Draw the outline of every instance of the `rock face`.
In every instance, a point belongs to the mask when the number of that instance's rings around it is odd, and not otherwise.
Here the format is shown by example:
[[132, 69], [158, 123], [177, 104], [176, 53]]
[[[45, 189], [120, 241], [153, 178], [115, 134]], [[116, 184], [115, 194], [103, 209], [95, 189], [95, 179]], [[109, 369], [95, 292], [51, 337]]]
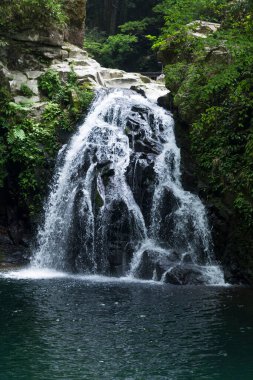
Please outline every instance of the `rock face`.
[[[23, 19], [17, 18], [13, 28], [0, 28], [0, 103], [2, 94], [7, 95], [11, 101], [18, 103], [27, 103], [32, 104], [31, 109], [31, 116], [35, 118], [41, 114], [46, 104], [42, 100], [38, 88], [38, 78], [47, 70], [54, 60], [61, 61], [69, 57], [69, 51], [63, 48], [65, 40], [70, 41], [77, 45], [82, 45], [84, 34], [85, 10], [86, 0], [73, 0], [71, 1], [66, 1], [66, 12], [68, 16], [67, 26], [57, 27], [44, 18], [43, 23], [38, 19], [31, 20], [29, 16]], [[16, 265], [18, 262], [22, 263], [26, 262], [23, 256], [23, 252], [27, 250], [26, 240], [28, 239], [27, 233], [31, 231], [31, 227], [30, 222], [27, 217], [13, 202], [12, 197], [16, 190], [14, 184], [10, 183], [6, 185], [8, 189], [1, 189], [0, 214], [0, 260], [4, 266]], [[21, 90], [22, 86], [29, 90], [30, 94], [23, 94]], [[4, 12], [4, 8], [1, 7], [0, 12]], [[0, 17], [5, 17], [2, 13]], [[76, 47], [72, 46], [72, 51]]]
[[[168, 91], [162, 83], [158, 83], [137, 73], [129, 73], [119, 70], [105, 68], [93, 59], [89, 57], [86, 51], [74, 45], [68, 43], [64, 43], [60, 46], [46, 46], [38, 44], [9, 40], [6, 47], [0, 47], [1, 69], [2, 82], [7, 83], [15, 99], [16, 103], [27, 102], [36, 104], [42, 102], [38, 87], [38, 78], [49, 69], [58, 72], [62, 81], [66, 81], [69, 73], [74, 72], [78, 79], [78, 84], [88, 84], [94, 88], [106, 87], [111, 88], [129, 88], [133, 87], [136, 91], [140, 91], [146, 94], [146, 96], [155, 101], [159, 97], [168, 93]], [[32, 96], [28, 97], [20, 96], [20, 90], [23, 85], [27, 86], [32, 92]]]
[[208, 35], [217, 31], [222, 26], [218, 23], [209, 22], [202, 20], [197, 20], [188, 24], [187, 26], [189, 29], [188, 33], [193, 36], [195, 37], [202, 38], [207, 38]]
[[[91, 145], [87, 151], [84, 149], [82, 169], [73, 174], [73, 181], [81, 180], [91, 168], [91, 162], [96, 168], [90, 186], [90, 201], [86, 200], [87, 195], [85, 191], [81, 189], [77, 192], [74, 201], [74, 212], [73, 223], [68, 241], [67, 262], [65, 269], [79, 272], [92, 271], [94, 263], [87, 252], [96, 252], [96, 272], [116, 276], [120, 276], [127, 273], [136, 247], [145, 235], [136, 226], [136, 216], [132, 209], [136, 201], [147, 224], [150, 224], [151, 211], [150, 207], [154, 193], [156, 176], [154, 169], [155, 160], [161, 152], [162, 148], [156, 128], [152, 111], [147, 107], [135, 105], [129, 110], [129, 114], [124, 121], [124, 128], [123, 132], [129, 142], [129, 149], [126, 143], [125, 150], [131, 150], [130, 161], [126, 169], [126, 178], [127, 184], [122, 185], [122, 191], [125, 195], [121, 198], [120, 194], [114, 197], [113, 192], [117, 192], [117, 168], [112, 160], [105, 159], [101, 160], [101, 154], [96, 146]], [[100, 131], [99, 128], [94, 128], [93, 133], [90, 133], [89, 140], [92, 144], [95, 140], [100, 147], [106, 144], [112, 137], [108, 131]], [[95, 228], [95, 247], [92, 248], [92, 238], [89, 243], [83, 232], [89, 230], [89, 224], [92, 217]], [[152, 265], [148, 265], [144, 260], [143, 267], [140, 271], [140, 278], [148, 279], [152, 277], [149, 271], [153, 271]], [[161, 274], [168, 268], [168, 260], [161, 258]], [[149, 122], [153, 131], [152, 139], [148, 136], [147, 128]], [[103, 218], [100, 211], [104, 206], [104, 202], [108, 202], [105, 207]], [[88, 202], [92, 205], [92, 216], [88, 206]], [[170, 203], [166, 208], [166, 214], [170, 212]], [[80, 248], [86, 246], [86, 253]], [[102, 238], [98, 231], [103, 230]], [[108, 123], [111, 118], [108, 113]], [[134, 198], [130, 199], [132, 191]], [[108, 154], [105, 149], [104, 156]], [[120, 147], [116, 147], [116, 153]]]
[[[62, 46], [64, 41], [69, 42], [75, 45], [82, 46], [84, 38], [84, 32], [86, 13], [86, 0], [63, 0], [63, 10], [66, 15], [66, 20], [65, 24], [55, 25], [49, 17], [41, 22], [37, 17], [36, 10], [34, 15], [35, 19], [31, 21], [31, 20], [28, 14], [27, 16], [28, 10], [20, 9], [20, 16], [17, 9], [16, 19], [14, 19], [16, 30], [10, 30], [0, 29], [0, 35], [17, 41], [21, 41], [24, 43], [32, 43], [40, 45], [44, 45], [58, 47]], [[21, 7], [25, 7], [25, 4], [21, 4]], [[22, 20], [18, 18], [24, 16]]]
[[39, 228], [37, 249], [32, 264], [38, 267], [76, 272], [123, 276], [129, 273], [133, 277], [163, 281], [175, 284], [190, 284], [211, 283], [205, 272], [212, 265], [216, 268], [219, 278], [215, 283], [221, 284], [223, 280], [222, 273], [213, 260], [209, 228], [204, 207], [198, 197], [182, 188], [180, 170], [180, 151], [175, 142], [172, 118], [170, 114], [134, 91], [118, 89], [101, 89], [98, 94], [89, 114], [69, 143], [59, 156], [51, 192], [46, 203], [44, 223]]
[[[1, 90], [8, 93], [11, 101], [24, 104], [28, 102], [31, 117], [39, 120], [40, 116], [47, 105], [38, 87], [38, 80], [40, 76], [50, 69], [58, 72], [62, 81], [66, 81], [68, 74], [74, 71], [78, 79], [79, 84], [89, 85], [93, 88], [106, 87], [116, 87], [129, 88], [134, 85], [136, 91], [147, 92], [147, 94], [155, 99], [169, 92], [163, 84], [152, 81], [148, 78], [136, 73], [129, 73], [119, 70], [112, 70], [104, 68], [97, 62], [89, 57], [86, 51], [80, 48], [83, 43], [86, 0], [65, 0], [64, 5], [68, 18], [67, 26], [61, 28], [50, 25], [38, 28], [31, 23], [17, 33], [6, 32], [0, 29], [0, 38], [2, 35], [6, 44], [0, 44], [0, 74]], [[3, 241], [0, 241], [0, 255], [3, 251], [4, 257], [25, 250], [23, 239], [27, 232], [31, 230], [29, 218], [11, 204], [7, 191], [1, 195], [0, 214], [0, 226], [3, 226]], [[116, 223], [118, 231], [125, 222], [115, 212], [112, 216], [112, 223]], [[117, 259], [112, 253], [110, 264], [116, 274], [121, 270]], [[101, 170], [101, 175], [106, 182], [111, 174], [110, 168], [105, 165]], [[29, 96], [21, 91], [24, 87], [30, 91]], [[11, 244], [4, 244], [6, 235], [10, 240]], [[142, 165], [148, 165], [144, 157]], [[137, 169], [144, 172], [149, 169], [141, 168]], [[127, 244], [123, 238], [121, 245]], [[8, 184], [8, 188], [12, 188], [13, 184]], [[99, 205], [99, 193], [96, 200]], [[151, 155], [148, 160], [152, 159]]]
[[177, 265], [179, 266], [175, 266], [170, 270], [166, 272], [164, 279], [165, 282], [168, 283], [175, 285], [184, 285], [188, 284], [197, 285], [201, 285], [205, 284], [206, 280], [201, 269], [202, 268], [195, 267], [191, 265]]
[[68, 23], [67, 28], [65, 32], [65, 40], [75, 45], [82, 47], [83, 45], [84, 33], [86, 13], [86, 0], [64, 0], [64, 10], [66, 11], [68, 18]]

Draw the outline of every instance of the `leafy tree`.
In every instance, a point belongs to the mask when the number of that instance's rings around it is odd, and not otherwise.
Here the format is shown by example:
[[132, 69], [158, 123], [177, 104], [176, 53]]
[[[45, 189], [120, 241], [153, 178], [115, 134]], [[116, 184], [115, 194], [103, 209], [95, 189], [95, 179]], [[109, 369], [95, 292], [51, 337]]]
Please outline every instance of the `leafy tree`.
[[88, 0], [87, 7], [87, 25], [89, 29], [97, 28], [101, 31], [106, 33], [107, 35], [116, 34], [118, 26], [131, 20], [140, 20], [146, 17], [150, 17], [152, 14], [152, 9], [154, 5], [158, 3], [159, 0]]
[[[121, 12], [125, 9], [124, 16], [117, 18], [117, 29], [115, 28], [109, 37], [102, 30], [109, 31], [101, 25], [97, 19], [96, 29], [88, 29], [84, 46], [101, 64], [130, 71], [158, 71], [160, 68], [157, 63], [156, 54], [151, 50], [152, 42], [147, 36], [150, 35], [158, 35], [161, 24], [161, 19], [160, 15], [154, 15], [152, 11], [152, 6], [157, 4], [158, 0], [150, 0], [145, 2], [141, 0], [136, 1], [126, 1], [120, 6]], [[94, 21], [89, 24], [89, 11], [88, 13], [88, 25], [94, 25]], [[120, 25], [118, 21], [127, 21]], [[103, 6], [101, 9], [104, 10]]]

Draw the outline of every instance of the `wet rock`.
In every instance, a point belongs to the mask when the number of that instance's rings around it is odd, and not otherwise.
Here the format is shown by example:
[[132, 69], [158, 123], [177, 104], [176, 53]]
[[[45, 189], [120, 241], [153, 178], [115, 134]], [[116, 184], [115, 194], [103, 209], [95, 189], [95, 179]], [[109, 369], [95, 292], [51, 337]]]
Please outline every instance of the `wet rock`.
[[170, 269], [175, 263], [179, 261], [179, 256], [175, 251], [170, 252], [169, 250], [167, 254], [164, 252], [152, 250], [145, 250], [142, 255], [139, 266], [136, 271], [137, 277], [147, 280], [156, 279], [154, 280], [160, 281], [164, 273]]
[[175, 135], [177, 144], [181, 149], [181, 164], [182, 180], [182, 184], [184, 189], [191, 192], [196, 193], [198, 192], [198, 183], [196, 173], [196, 165], [191, 151], [190, 134], [190, 127], [181, 121], [177, 119], [175, 125]]
[[63, 31], [59, 29], [51, 27], [50, 28], [38, 31], [31, 30], [21, 31], [17, 34], [15, 34], [11, 36], [14, 40], [18, 41], [34, 43], [44, 45], [59, 47], [63, 45], [63, 40], [64, 42], [63, 35]]
[[130, 164], [127, 171], [127, 180], [129, 185], [132, 190], [135, 199], [137, 203], [140, 207], [147, 225], [149, 225], [150, 221], [150, 211], [151, 213], [150, 204], [151, 204], [155, 188], [155, 182], [156, 174], [154, 168], [155, 158], [154, 154], [135, 153], [131, 155]]
[[157, 232], [161, 242], [168, 243], [173, 246], [176, 243], [172, 239], [173, 234], [172, 233], [175, 227], [175, 221], [173, 216], [175, 211], [177, 210], [180, 204], [178, 199], [170, 188], [164, 187], [163, 191], [160, 195], [159, 201], [160, 217], [161, 219], [159, 225], [157, 226], [158, 230]]
[[145, 92], [142, 88], [141, 90], [138, 86], [131, 86], [130, 89], [136, 92], [144, 97], [146, 97]]
[[216, 46], [218, 47], [206, 49], [207, 55], [205, 60], [213, 64], [227, 64], [231, 63], [232, 58], [230, 53], [226, 47], [224, 46]]
[[11, 245], [12, 247], [13, 243], [13, 242], [7, 234], [0, 234], [0, 245]]
[[179, 265], [175, 266], [165, 274], [164, 278], [164, 282], [167, 283], [175, 285], [200, 285], [205, 284], [206, 280], [202, 270], [199, 267], [187, 264], [184, 265]]
[[105, 168], [103, 167], [108, 167], [112, 162], [109, 160], [103, 160], [105, 161], [98, 162], [97, 165], [97, 169], [99, 170]]
[[122, 274], [126, 272], [127, 268], [129, 269], [129, 265], [132, 258], [135, 247], [141, 236], [140, 235], [141, 232], [135, 228], [134, 218], [131, 212], [128, 208], [124, 201], [120, 200], [113, 200], [110, 206], [109, 216], [107, 219], [107, 225], [105, 226], [104, 237], [104, 250], [108, 247], [107, 251], [107, 255], [110, 267], [110, 273], [113, 274], [115, 273], [115, 266], [121, 265], [124, 270]]
[[7, 211], [8, 223], [8, 233], [13, 243], [17, 245], [21, 243], [23, 237], [25, 232], [25, 226], [23, 221], [17, 217], [18, 213], [17, 207], [8, 207]]
[[182, 261], [184, 263], [188, 264], [192, 264], [193, 263], [191, 255], [188, 253], [184, 255]]
[[139, 278], [147, 280], [151, 280], [154, 276], [154, 272], [156, 264], [153, 260], [154, 252], [144, 251], [142, 255], [141, 261], [139, 266], [137, 270], [138, 278]]
[[157, 101], [158, 105], [164, 108], [173, 112], [173, 97], [171, 93], [169, 93], [165, 95], [158, 98]]
[[7, 92], [10, 92], [11, 90], [10, 83], [9, 81], [11, 78], [12, 77], [11, 74], [7, 68], [4, 64], [0, 62], [0, 79], [1, 87], [6, 89]]
[[[70, 222], [69, 229], [70, 230], [69, 237], [67, 243], [67, 253], [66, 260], [63, 264], [65, 270], [75, 272], [84, 272], [88, 271], [92, 272], [94, 264], [92, 257], [93, 245], [93, 241], [92, 236], [89, 235], [90, 226], [88, 217], [84, 218], [83, 215], [89, 215], [89, 201], [86, 195], [83, 191], [81, 184], [79, 184], [74, 201], [73, 212], [73, 217]], [[95, 181], [93, 181], [93, 193], [95, 197], [96, 192]]]
[[137, 139], [134, 143], [135, 149], [136, 152], [151, 153], [158, 155], [161, 153], [163, 148], [161, 144], [158, 142], [149, 138], [145, 138], [141, 139]]
[[27, 254], [23, 251], [15, 251], [15, 252], [8, 256], [6, 256], [4, 262], [9, 264], [20, 265], [25, 265], [29, 263], [30, 255]]
[[25, 246], [25, 244], [24, 240], [21, 241], [19, 245], [14, 243], [12, 239], [10, 237], [7, 230], [5, 228], [1, 227], [0, 228], [0, 267], [3, 268], [15, 266], [20, 266], [25, 265], [29, 263], [30, 255], [30, 251], [28, 245]]

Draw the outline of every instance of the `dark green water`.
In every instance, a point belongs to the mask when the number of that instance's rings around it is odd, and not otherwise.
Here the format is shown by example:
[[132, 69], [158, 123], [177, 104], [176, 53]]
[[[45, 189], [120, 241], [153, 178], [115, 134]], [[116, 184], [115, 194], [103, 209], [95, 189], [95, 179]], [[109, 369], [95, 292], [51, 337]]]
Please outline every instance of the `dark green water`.
[[141, 380], [185, 380], [192, 379], [253, 380], [253, 290], [241, 288], [189, 287], [162, 286], [138, 283], [94, 283], [78, 279], [68, 278], [45, 280], [14, 280], [1, 278], [0, 283], [0, 380], [7, 380], [82, 380], [108, 379]]

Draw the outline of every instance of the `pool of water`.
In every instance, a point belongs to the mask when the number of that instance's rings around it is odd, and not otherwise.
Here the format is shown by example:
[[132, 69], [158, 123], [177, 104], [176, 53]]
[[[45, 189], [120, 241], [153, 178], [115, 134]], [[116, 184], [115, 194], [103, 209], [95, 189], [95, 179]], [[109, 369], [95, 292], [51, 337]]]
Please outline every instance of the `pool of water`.
[[215, 379], [230, 380], [253, 380], [253, 290], [239, 287], [180, 287], [124, 280], [110, 281], [104, 278], [94, 277], [77, 277], [60, 274], [56, 276], [12, 276], [0, 277], [0, 380], [101, 380], [162, 380]]

